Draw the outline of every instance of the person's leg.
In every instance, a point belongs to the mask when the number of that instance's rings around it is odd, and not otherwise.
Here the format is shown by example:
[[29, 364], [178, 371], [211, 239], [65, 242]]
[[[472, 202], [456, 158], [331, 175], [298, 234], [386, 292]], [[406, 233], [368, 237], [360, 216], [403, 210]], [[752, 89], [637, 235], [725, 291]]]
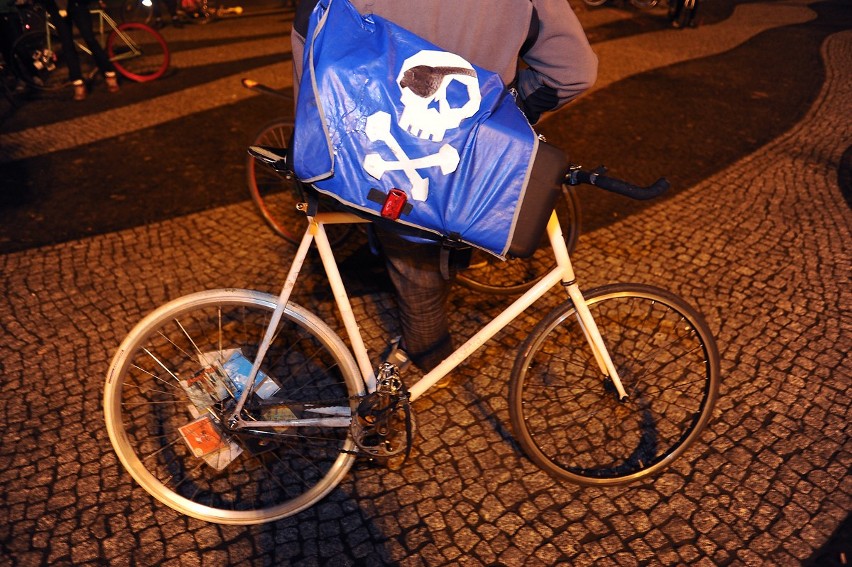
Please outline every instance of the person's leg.
[[698, 25], [697, 13], [699, 8], [700, 0], [695, 0], [691, 12], [688, 25], [691, 27], [697, 27]]
[[0, 49], [7, 64], [11, 66], [13, 59], [13, 54], [12, 47], [15, 41], [20, 34], [20, 19], [11, 13], [4, 13], [0, 15]]
[[441, 272], [441, 245], [412, 243], [393, 232], [376, 228], [376, 233], [385, 257], [387, 269], [397, 292], [403, 339], [402, 347], [414, 363], [423, 371], [429, 371], [454, 351], [449, 330], [446, 308], [451, 282], [445, 279]]
[[94, 34], [92, 23], [92, 17], [89, 11], [88, 4], [83, 0], [68, 0], [68, 13], [69, 17], [77, 27], [81, 36], [90, 50], [100, 71], [105, 74], [108, 73], [114, 73], [115, 69], [107, 54], [97, 39]]
[[58, 7], [55, 0], [40, 0], [42, 5], [48, 13], [52, 22], [56, 29], [60, 39], [66, 64], [69, 71], [69, 79], [73, 82], [82, 80], [82, 76], [79, 58], [73, 40], [73, 34], [70, 20], [64, 18], [60, 15]]

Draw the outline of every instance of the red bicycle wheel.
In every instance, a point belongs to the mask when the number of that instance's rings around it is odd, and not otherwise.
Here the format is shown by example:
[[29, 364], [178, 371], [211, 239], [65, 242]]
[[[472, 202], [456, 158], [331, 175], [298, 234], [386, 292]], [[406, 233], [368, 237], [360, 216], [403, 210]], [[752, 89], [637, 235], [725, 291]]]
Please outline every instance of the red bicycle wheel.
[[109, 36], [107, 42], [107, 52], [117, 71], [129, 79], [139, 82], [145, 82], [154, 80], [162, 76], [168, 68], [170, 61], [170, 55], [166, 42], [160, 34], [145, 24], [134, 22], [122, 23]]

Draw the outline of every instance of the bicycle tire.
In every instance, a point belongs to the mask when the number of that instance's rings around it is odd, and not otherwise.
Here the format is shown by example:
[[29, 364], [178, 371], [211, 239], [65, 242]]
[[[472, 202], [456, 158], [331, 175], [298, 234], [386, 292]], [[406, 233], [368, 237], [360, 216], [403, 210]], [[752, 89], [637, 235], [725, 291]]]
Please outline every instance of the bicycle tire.
[[[246, 163], [246, 180], [250, 195], [261, 216], [272, 231], [291, 244], [296, 245], [300, 242], [306, 227], [306, 216], [295, 207], [302, 200], [297, 180], [292, 176], [278, 172], [247, 154]], [[270, 121], [261, 127], [252, 139], [251, 145], [286, 149], [290, 144], [294, 124], [291, 118], [279, 118]], [[335, 225], [326, 227], [327, 233], [332, 247], [340, 244], [350, 236], [355, 229], [352, 225]]]
[[593, 7], [597, 7], [601, 6], [606, 3], [607, 0], [584, 0], [584, 3], [588, 6]]
[[[500, 295], [516, 295], [524, 292], [530, 288], [556, 266], [550, 245], [545, 235], [541, 246], [531, 258], [503, 260], [489, 254], [476, 252], [469, 268], [457, 274], [456, 280], [460, 285], [479, 292]], [[580, 231], [580, 209], [579, 200], [573, 186], [563, 185], [563, 198], [557, 201], [556, 210], [569, 254], [575, 249]]]
[[144, 0], [125, 0], [122, 5], [121, 16], [122, 23], [130, 23], [135, 22], [139, 23], [150, 24], [154, 18], [154, 5], [152, 1], [149, 5], [145, 5]]
[[152, 28], [142, 23], [132, 22], [119, 24], [116, 29], [108, 36], [106, 50], [109, 57], [118, 72], [128, 79], [138, 82], [148, 82], [161, 77], [168, 69], [170, 62], [170, 53], [164, 38]]
[[[191, 399], [179, 380], [195, 379], [204, 368], [220, 367], [215, 365], [237, 350], [250, 365], [278, 298], [261, 292], [227, 289], [195, 293], [172, 301], [146, 316], [125, 338], [110, 365], [104, 389], [104, 419], [114, 449], [124, 467], [145, 490], [161, 502], [179, 512], [209, 522], [242, 525], [267, 522], [293, 515], [319, 501], [337, 486], [353, 464], [355, 448], [346, 425], [293, 427], [263, 438], [228, 430], [221, 422], [227, 404], [234, 404], [229, 391], [207, 388], [224, 400], [200, 405], [198, 392]], [[297, 305], [289, 303], [260, 371], [282, 388], [268, 399], [302, 412], [309, 401], [313, 407], [324, 402], [353, 409], [364, 389], [356, 363], [340, 338], [321, 319]], [[196, 456], [180, 429], [199, 417], [211, 416], [208, 438], [214, 447], [226, 446], [208, 458]], [[245, 405], [243, 414], [256, 417], [256, 395]], [[225, 458], [241, 451], [233, 461]]]
[[[63, 89], [71, 83], [63, 46], [57, 34], [51, 31], [49, 35], [42, 31], [32, 31], [21, 35], [15, 42], [12, 49], [16, 74], [26, 83], [33, 88], [45, 91], [53, 91]], [[78, 50], [78, 57], [83, 75], [88, 76], [94, 67], [93, 59], [85, 52]]]
[[522, 346], [515, 363], [510, 382], [510, 416], [516, 438], [529, 458], [552, 476], [583, 485], [600, 486], [623, 484], [651, 475], [668, 466], [697, 440], [710, 419], [719, 387], [719, 354], [714, 340], [703, 318], [679, 297], [654, 287], [636, 284], [615, 284], [590, 291], [586, 299], [629, 397], [625, 402], [618, 402], [614, 387], [603, 379], [587, 343], [571, 300], [557, 307], [539, 323]]

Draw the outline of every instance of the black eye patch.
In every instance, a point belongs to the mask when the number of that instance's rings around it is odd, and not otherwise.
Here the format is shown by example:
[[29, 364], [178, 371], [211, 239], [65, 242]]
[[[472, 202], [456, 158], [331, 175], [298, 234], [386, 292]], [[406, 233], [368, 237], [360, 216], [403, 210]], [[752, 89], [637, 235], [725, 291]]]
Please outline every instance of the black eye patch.
[[422, 98], [430, 97], [437, 92], [444, 79], [447, 75], [463, 75], [476, 77], [476, 73], [473, 69], [457, 67], [433, 67], [425, 65], [420, 65], [407, 69], [399, 83], [401, 88], [408, 88], [418, 96]]

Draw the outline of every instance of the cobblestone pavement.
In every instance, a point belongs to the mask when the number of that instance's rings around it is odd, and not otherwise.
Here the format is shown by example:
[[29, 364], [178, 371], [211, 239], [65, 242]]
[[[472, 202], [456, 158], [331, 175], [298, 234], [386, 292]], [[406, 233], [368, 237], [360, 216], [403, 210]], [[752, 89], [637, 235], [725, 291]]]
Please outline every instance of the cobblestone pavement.
[[[0, 447], [0, 564], [231, 565], [677, 565], [760, 565], [841, 564], [852, 548], [832, 534], [847, 534], [852, 498], [850, 426], [850, 336], [852, 214], [840, 188], [849, 182], [852, 136], [852, 30], [827, 35], [820, 53], [826, 69], [823, 87], [792, 128], [670, 198], [584, 232], [574, 259], [584, 289], [615, 281], [635, 281], [670, 288], [704, 313], [720, 345], [723, 381], [714, 419], [698, 444], [660, 476], [627, 487], [595, 489], [560, 484], [532, 465], [511, 438], [506, 400], [514, 349], [542, 313], [563, 299], [554, 292], [454, 372], [454, 386], [421, 397], [415, 405], [420, 434], [411, 460], [399, 471], [358, 466], [322, 503], [296, 516], [263, 526], [216, 526], [182, 516], [155, 502], [121, 469], [106, 436], [101, 405], [103, 379], [114, 349], [136, 320], [156, 306], [182, 294], [213, 287], [245, 287], [275, 292], [284, 275], [281, 259], [292, 250], [261, 226], [249, 202], [244, 202], [136, 228], [0, 256], [0, 281], [5, 292], [0, 304], [0, 378], [5, 401], [0, 412], [4, 433]], [[363, 316], [365, 341], [375, 353], [395, 331], [392, 295], [370, 288], [352, 298], [356, 313]], [[503, 300], [458, 289], [452, 296], [452, 325], [462, 338], [499, 311]], [[297, 291], [298, 302], [317, 308], [334, 320], [316, 272]], [[720, 37], [702, 53], [697, 43], [689, 58], [726, 49], [726, 27], [743, 21], [733, 17], [694, 31]], [[807, 20], [807, 2], [772, 3], [793, 20], [762, 21], [763, 29]], [[655, 68], [678, 63], [679, 57], [662, 61]], [[767, 3], [740, 6], [758, 12]]]

